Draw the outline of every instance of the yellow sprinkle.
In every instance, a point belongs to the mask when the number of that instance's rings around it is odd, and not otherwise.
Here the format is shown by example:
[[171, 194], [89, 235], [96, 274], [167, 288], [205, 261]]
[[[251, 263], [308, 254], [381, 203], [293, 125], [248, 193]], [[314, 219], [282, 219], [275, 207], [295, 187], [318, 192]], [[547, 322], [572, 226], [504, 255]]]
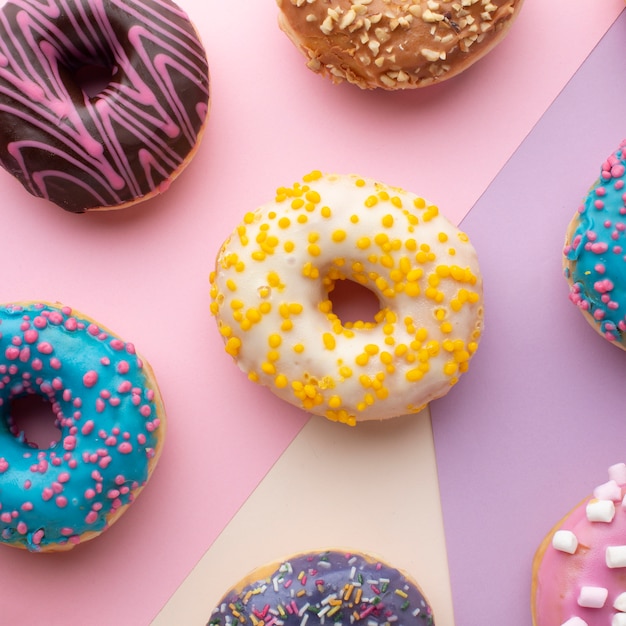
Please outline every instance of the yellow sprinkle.
[[406, 379], [410, 382], [416, 382], [422, 379], [424, 374], [421, 370], [416, 368], [417, 369], [412, 369], [406, 372]]
[[251, 212], [247, 212], [244, 216], [243, 220], [245, 224], [251, 224], [253, 223], [255, 218], [255, 214]]
[[329, 408], [333, 409], [337, 409], [341, 407], [342, 403], [340, 396], [336, 395], [334, 395], [329, 398], [328, 403]]
[[332, 334], [328, 333], [324, 333], [323, 336], [323, 341], [324, 345], [327, 350], [334, 350], [336, 346], [336, 342], [335, 338]]
[[377, 204], [379, 199], [375, 196], [369, 196], [365, 201], [365, 205], [367, 208], [371, 208]]
[[300, 343], [296, 344], [293, 347], [294, 352], [299, 353], [303, 353], [305, 349], [304, 345]]
[[283, 229], [287, 229], [290, 225], [291, 224], [291, 220], [287, 217], [283, 217], [279, 219], [278, 223], [279, 227]]
[[444, 365], [444, 373], [448, 376], [453, 376], [457, 371], [458, 367], [456, 363], [454, 362], [449, 362]]
[[329, 218], [332, 216], [332, 212], [330, 208], [326, 206], [322, 207], [322, 208], [320, 212], [323, 218]]
[[238, 355], [241, 345], [241, 340], [236, 337], [232, 337], [228, 339], [225, 345], [225, 351], [232, 356], [235, 357]]
[[280, 389], [285, 388], [288, 386], [288, 380], [286, 376], [282, 374], [280, 374], [275, 378], [274, 382], [275, 386]]
[[339, 243], [345, 240], [347, 235], [345, 231], [343, 230], [337, 229], [339, 230], [335, 230], [332, 234], [332, 237], [333, 241]]
[[388, 214], [383, 217], [382, 221], [382, 225], [387, 228], [391, 228], [392, 227], [394, 223], [394, 219], [392, 215]]
[[312, 182], [318, 180], [322, 177], [322, 172], [318, 170], [313, 170], [313, 171], [303, 177], [303, 181], [306, 182]]

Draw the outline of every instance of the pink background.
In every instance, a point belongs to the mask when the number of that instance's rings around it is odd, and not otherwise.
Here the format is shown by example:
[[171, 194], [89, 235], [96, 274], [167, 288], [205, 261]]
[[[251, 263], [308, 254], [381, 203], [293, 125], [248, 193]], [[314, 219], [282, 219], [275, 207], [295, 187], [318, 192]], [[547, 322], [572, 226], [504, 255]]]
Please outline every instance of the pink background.
[[[212, 107], [206, 138], [190, 167], [163, 197], [124, 212], [81, 216], [71, 215], [32, 197], [2, 171], [3, 262], [0, 266], [0, 300], [43, 299], [60, 301], [83, 311], [134, 343], [155, 368], [168, 410], [169, 428], [165, 451], [150, 485], [119, 523], [99, 539], [66, 554], [38, 556], [7, 548], [0, 551], [3, 586], [0, 596], [0, 624], [148, 624], [305, 423], [307, 416], [275, 399], [270, 393], [249, 383], [226, 356], [209, 311], [208, 278], [217, 250], [244, 212], [271, 198], [275, 187], [293, 182], [312, 168], [370, 176], [424, 195], [457, 223], [470, 211], [623, 9], [623, 0], [528, 0], [508, 38], [488, 57], [459, 77], [438, 87], [411, 93], [362, 92], [348, 85], [335, 86], [305, 70], [303, 60], [276, 26], [277, 10], [273, 0], [246, 2], [245, 13], [231, 3], [215, 0], [180, 0], [205, 41], [211, 69]], [[463, 595], [462, 579], [456, 578], [457, 590]], [[511, 562], [517, 565], [521, 557], [513, 552]], [[485, 259], [486, 269], [498, 259]], [[546, 529], [555, 520], [546, 515]]]

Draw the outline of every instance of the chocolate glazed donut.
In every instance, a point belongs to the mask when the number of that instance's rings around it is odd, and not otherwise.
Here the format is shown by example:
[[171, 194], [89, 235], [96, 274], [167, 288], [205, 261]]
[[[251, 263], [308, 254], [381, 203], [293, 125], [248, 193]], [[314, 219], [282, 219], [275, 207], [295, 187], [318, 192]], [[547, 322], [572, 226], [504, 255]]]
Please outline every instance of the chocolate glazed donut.
[[[34, 195], [48, 199], [69, 212], [80, 213], [91, 210], [123, 208], [166, 190], [194, 154], [205, 125], [209, 108], [209, 84], [207, 55], [187, 15], [170, 0], [8, 0], [0, 11], [0, 163]], [[97, 68], [110, 76], [109, 84], [95, 95], [88, 95], [78, 77]]]

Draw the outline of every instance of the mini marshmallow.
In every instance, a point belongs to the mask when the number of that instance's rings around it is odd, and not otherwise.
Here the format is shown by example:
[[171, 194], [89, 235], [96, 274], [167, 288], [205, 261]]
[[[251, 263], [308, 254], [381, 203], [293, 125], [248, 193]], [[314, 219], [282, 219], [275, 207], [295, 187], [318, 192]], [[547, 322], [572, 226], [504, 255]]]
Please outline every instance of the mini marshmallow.
[[559, 530], [554, 533], [552, 541], [552, 545], [554, 549], [570, 554], [574, 554], [576, 552], [578, 545], [578, 541], [576, 536], [572, 531], [566, 530]]
[[611, 626], [626, 626], [626, 613], [618, 613], [613, 616], [611, 623]]
[[611, 480], [595, 488], [593, 494], [596, 499], [601, 500], [622, 501], [622, 494], [621, 489], [615, 480]]
[[572, 617], [562, 624], [561, 626], [588, 626], [587, 622], [582, 619], [578, 617]]
[[614, 480], [618, 485], [622, 485], [626, 484], [626, 463], [618, 463], [609, 467], [609, 479]]
[[622, 568], [626, 567], [626, 545], [621, 546], [615, 546], [607, 547], [606, 552], [606, 563], [607, 567], [612, 568]]
[[616, 610], [623, 612], [626, 612], [626, 592], [624, 592], [619, 595], [618, 595], [614, 601], [613, 606]]
[[599, 522], [610, 523], [614, 519], [615, 513], [615, 506], [612, 500], [595, 500], [586, 505], [586, 511], [587, 519], [591, 522]]
[[602, 608], [606, 602], [608, 595], [608, 589], [601, 587], [583, 586], [580, 590], [578, 601], [578, 605], [582, 607], [593, 608]]

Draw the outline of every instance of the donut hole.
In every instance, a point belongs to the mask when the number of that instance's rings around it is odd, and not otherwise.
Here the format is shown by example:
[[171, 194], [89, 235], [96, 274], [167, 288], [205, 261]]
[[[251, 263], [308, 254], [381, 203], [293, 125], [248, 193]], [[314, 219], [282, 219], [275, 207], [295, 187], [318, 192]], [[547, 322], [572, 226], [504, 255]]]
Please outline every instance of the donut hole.
[[375, 323], [375, 318], [380, 310], [380, 302], [378, 296], [372, 291], [366, 287], [352, 280], [347, 278], [334, 281], [328, 293], [328, 297], [332, 305], [332, 311], [339, 319], [343, 326], [350, 325], [358, 322], [369, 323]]
[[89, 99], [98, 96], [105, 88], [109, 86], [115, 75], [118, 68], [114, 65], [86, 64], [72, 70], [73, 79], [78, 87]]
[[52, 447], [61, 440], [61, 434], [56, 417], [52, 409], [51, 403], [41, 396], [34, 394], [28, 394], [11, 399], [8, 421], [9, 429], [14, 436], [32, 447], [40, 449], [47, 449]]

